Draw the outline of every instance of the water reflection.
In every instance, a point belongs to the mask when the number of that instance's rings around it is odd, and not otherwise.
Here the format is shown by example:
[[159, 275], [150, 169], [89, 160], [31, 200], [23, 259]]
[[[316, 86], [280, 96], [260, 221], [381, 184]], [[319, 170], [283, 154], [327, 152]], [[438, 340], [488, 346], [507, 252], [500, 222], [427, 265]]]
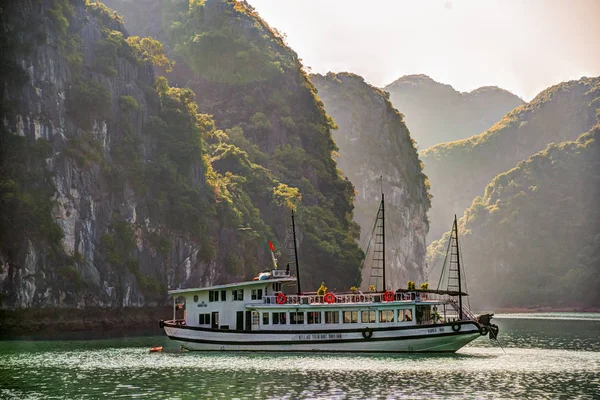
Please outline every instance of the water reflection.
[[[498, 319], [506, 352], [490, 344], [488, 339], [481, 338], [455, 355], [380, 355], [358, 356], [349, 354], [337, 355], [295, 354], [280, 355], [253, 353], [179, 353], [177, 344], [162, 337], [129, 338], [116, 340], [39, 342], [24, 341], [0, 342], [0, 398], [182, 398], [296, 399], [301, 398], [355, 399], [418, 398], [472, 398], [485, 399], [508, 398], [594, 398], [600, 390], [599, 321]], [[149, 347], [161, 344], [167, 347], [167, 353], [148, 353]]]

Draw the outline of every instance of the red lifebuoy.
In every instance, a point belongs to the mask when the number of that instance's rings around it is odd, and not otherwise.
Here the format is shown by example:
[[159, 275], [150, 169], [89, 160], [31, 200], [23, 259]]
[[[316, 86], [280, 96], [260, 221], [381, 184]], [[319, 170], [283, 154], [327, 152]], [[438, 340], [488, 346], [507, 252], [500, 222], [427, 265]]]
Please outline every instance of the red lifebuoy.
[[384, 301], [392, 301], [394, 299], [394, 295], [393, 292], [389, 291], [386, 291], [383, 296]]
[[324, 301], [330, 304], [335, 302], [335, 296], [334, 294], [330, 292], [331, 293], [326, 293], [324, 297]]
[[287, 296], [285, 294], [281, 293], [279, 293], [276, 297], [276, 303], [282, 305], [280, 304], [285, 304], [287, 300]]

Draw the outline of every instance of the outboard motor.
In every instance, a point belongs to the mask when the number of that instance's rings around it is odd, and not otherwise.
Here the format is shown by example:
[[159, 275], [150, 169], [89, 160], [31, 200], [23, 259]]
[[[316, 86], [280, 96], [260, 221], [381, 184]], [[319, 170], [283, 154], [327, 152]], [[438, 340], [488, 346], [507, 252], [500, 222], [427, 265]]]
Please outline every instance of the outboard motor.
[[499, 334], [499, 330], [498, 326], [490, 322], [494, 314], [484, 314], [478, 317], [478, 322], [480, 326], [480, 333], [483, 337], [489, 333], [489, 338], [492, 340], [497, 340], [498, 334]]

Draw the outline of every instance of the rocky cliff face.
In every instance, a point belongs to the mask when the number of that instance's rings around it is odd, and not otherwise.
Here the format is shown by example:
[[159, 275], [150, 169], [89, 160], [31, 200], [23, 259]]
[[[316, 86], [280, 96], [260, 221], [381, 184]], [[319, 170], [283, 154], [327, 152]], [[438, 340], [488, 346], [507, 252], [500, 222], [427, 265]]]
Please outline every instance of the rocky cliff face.
[[[381, 184], [378, 177], [383, 176], [383, 189], [386, 197], [386, 242], [388, 247], [386, 257], [388, 283], [393, 287], [404, 287], [407, 280], [422, 280], [424, 275], [426, 240], [428, 230], [427, 213], [429, 206], [426, 178], [422, 171], [413, 141], [400, 113], [393, 108], [386, 93], [366, 83], [362, 77], [347, 73], [330, 73], [325, 76], [312, 74], [311, 79], [315, 85], [328, 113], [333, 117], [339, 128], [333, 134], [339, 149], [338, 165], [346, 176], [353, 182], [357, 190], [355, 220], [361, 225], [361, 243], [370, 235], [381, 198]], [[372, 283], [370, 268], [364, 268], [362, 282], [365, 289]]]
[[[13, 74], [3, 74], [2, 173], [2, 262], [0, 281], [2, 307], [28, 307], [139, 306], [165, 303], [167, 285], [215, 280], [214, 261], [200, 262], [203, 243], [181, 232], [165, 229], [163, 217], [152, 211], [150, 196], [137, 188], [132, 171], [156, 160], [153, 154], [154, 141], [148, 133], [151, 116], [160, 114], [162, 109], [154, 84], [152, 66], [137, 59], [123, 38], [126, 33], [119, 19], [101, 6], [86, 6], [83, 1], [59, 1], [49, 4], [23, 0], [3, 6], [3, 70]], [[199, 189], [204, 178], [201, 165], [196, 165]]]
[[[226, 134], [209, 141], [211, 158], [221, 160], [214, 168], [223, 175], [230, 173], [243, 179], [254, 208], [264, 222], [273, 229], [272, 234], [283, 246], [288, 215], [274, 212], [260, 192], [255, 190], [257, 183], [255, 172], [264, 168], [278, 181], [298, 190], [297, 197], [288, 191], [286, 195], [298, 199], [297, 219], [300, 239], [300, 262], [305, 268], [302, 278], [307, 289], [316, 290], [324, 279], [331, 289], [346, 290], [359, 278], [362, 254], [356, 243], [359, 227], [352, 221], [354, 188], [351, 183], [340, 176], [332, 152], [337, 149], [330, 132], [332, 121], [325, 111], [295, 52], [287, 46], [283, 38], [260, 17], [246, 2], [215, 0], [202, 2], [147, 0], [140, 1], [111, 0], [109, 4], [122, 14], [134, 34], [157, 33], [177, 65], [167, 76], [171, 82], [189, 86], [196, 92], [199, 111], [213, 115], [217, 128]], [[234, 161], [241, 153], [245, 159], [241, 164], [251, 166], [249, 170]], [[139, 7], [158, 11], [154, 13], [138, 12]], [[280, 258], [290, 260], [284, 249]]]
[[[165, 77], [155, 77], [151, 61], [158, 72], [167, 69], [159, 42], [129, 36], [120, 17], [100, 3], [72, 0], [14, 2], [2, 7], [2, 147], [0, 187], [1, 307], [135, 307], [161, 305], [167, 301], [166, 288], [191, 287], [251, 278], [271, 264], [267, 241], [273, 240], [281, 253], [280, 261], [286, 263], [286, 234], [291, 208], [297, 208], [303, 281], [316, 288], [323, 279], [333, 288], [346, 288], [356, 283], [362, 254], [357, 245], [358, 227], [352, 220], [353, 185], [339, 176], [332, 153], [336, 148], [329, 130], [332, 125], [295, 55], [260, 18], [242, 3], [212, 0], [205, 2], [172, 2], [183, 31], [171, 32], [177, 39], [171, 44], [180, 66], [169, 75], [175, 82], [192, 83], [199, 96], [189, 89], [170, 87]], [[216, 56], [230, 45], [236, 51], [221, 58]], [[207, 41], [186, 40], [200, 35]], [[201, 112], [214, 112], [216, 120]]]
[[386, 86], [384, 90], [389, 92], [392, 104], [405, 115], [405, 121], [418, 145], [421, 150], [425, 149], [438, 143], [461, 139], [483, 132], [494, 124], [508, 112], [524, 102], [517, 96], [503, 89], [496, 87], [482, 87], [467, 93], [458, 92], [451, 86], [437, 82], [425, 75], [406, 75]]

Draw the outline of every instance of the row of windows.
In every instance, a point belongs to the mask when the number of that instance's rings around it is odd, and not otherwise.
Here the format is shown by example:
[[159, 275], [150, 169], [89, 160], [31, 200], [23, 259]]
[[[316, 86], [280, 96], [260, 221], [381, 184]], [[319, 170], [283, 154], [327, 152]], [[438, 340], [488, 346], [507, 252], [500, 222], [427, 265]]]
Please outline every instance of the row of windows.
[[[212, 290], [210, 291], [209, 292], [209, 302], [218, 302], [220, 296], [220, 301], [226, 301], [227, 299], [226, 294], [226, 290], [222, 290], [220, 291], [216, 290]], [[194, 299], [197, 303], [197, 296], [195, 296]]]
[[[336, 324], [340, 322], [340, 311], [325, 311], [322, 319], [322, 312], [318, 311], [315, 312], [311, 311], [309, 312], [289, 312], [289, 324], [305, 324], [321, 324], [323, 320], [325, 324]], [[269, 325], [270, 319], [269, 315], [272, 315], [272, 324], [277, 325], [286, 324], [286, 312], [278, 312], [272, 313], [264, 312], [262, 315], [262, 325]], [[360, 311], [360, 321], [363, 323], [373, 323], [377, 322], [377, 310]], [[359, 311], [341, 311], [343, 323], [359, 323]], [[395, 315], [394, 310], [379, 310], [379, 323], [391, 323], [395, 322]], [[412, 310], [397, 310], [397, 321], [400, 322], [412, 321]]]
[[[226, 290], [210, 290], [209, 293], [209, 302], [227, 301], [227, 294]], [[244, 301], [244, 293], [243, 289], [232, 289], [232, 301]], [[252, 289], [251, 294], [251, 300], [261, 300], [263, 297], [263, 289]], [[198, 295], [195, 295], [193, 299], [197, 303], [199, 299]]]

